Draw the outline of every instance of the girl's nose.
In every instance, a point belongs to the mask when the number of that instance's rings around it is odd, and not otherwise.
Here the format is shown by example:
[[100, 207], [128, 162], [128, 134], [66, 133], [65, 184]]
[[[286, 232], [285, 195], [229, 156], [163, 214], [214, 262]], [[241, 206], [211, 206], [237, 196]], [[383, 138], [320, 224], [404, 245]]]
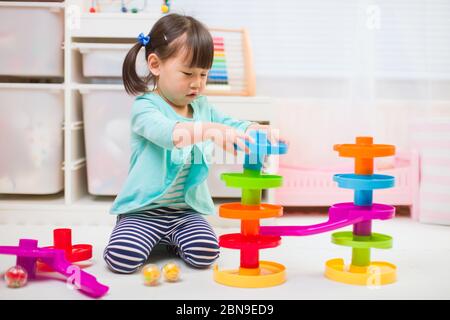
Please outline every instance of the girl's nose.
[[200, 87], [200, 84], [201, 82], [197, 80], [197, 81], [192, 82], [190, 85], [191, 88], [196, 89]]
[[194, 89], [197, 89], [201, 87], [202, 81], [203, 79], [200, 77], [195, 77], [192, 82], [191, 81], [190, 87]]

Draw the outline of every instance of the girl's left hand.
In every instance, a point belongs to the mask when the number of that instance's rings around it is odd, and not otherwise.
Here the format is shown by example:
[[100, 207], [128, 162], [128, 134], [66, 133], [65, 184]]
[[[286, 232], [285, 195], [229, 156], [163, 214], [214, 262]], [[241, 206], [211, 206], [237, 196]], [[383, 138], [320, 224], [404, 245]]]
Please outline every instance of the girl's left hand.
[[289, 145], [289, 141], [284, 137], [280, 135], [280, 130], [278, 129], [271, 128], [270, 125], [264, 125], [257, 123], [253, 123], [247, 128], [246, 132], [247, 134], [249, 130], [258, 130], [265, 131], [269, 140], [271, 144], [278, 144], [278, 142], [280, 142], [285, 143], [288, 147]]

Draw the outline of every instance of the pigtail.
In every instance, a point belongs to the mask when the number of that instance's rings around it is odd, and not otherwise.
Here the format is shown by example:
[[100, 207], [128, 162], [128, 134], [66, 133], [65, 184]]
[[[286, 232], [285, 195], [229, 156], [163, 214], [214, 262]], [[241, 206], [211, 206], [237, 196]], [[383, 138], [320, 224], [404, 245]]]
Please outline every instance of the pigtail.
[[136, 71], [136, 62], [139, 52], [143, 46], [143, 43], [138, 42], [130, 49], [125, 58], [122, 69], [122, 77], [125, 89], [128, 94], [133, 95], [138, 95], [144, 93], [148, 90], [147, 84], [151, 81], [153, 77], [151, 73], [143, 79], [139, 77]]
[[[148, 92], [148, 84], [153, 82], [153, 91], [157, 85], [157, 78], [151, 72], [144, 78], [139, 77], [136, 71], [136, 60], [140, 50], [144, 46], [146, 60], [151, 53], [155, 53], [161, 61], [165, 61], [171, 57], [175, 56], [182, 48], [187, 49], [187, 55], [190, 59], [190, 67], [197, 67], [206, 69], [210, 69], [212, 65], [214, 54], [214, 50], [212, 37], [206, 27], [194, 18], [177, 14], [168, 14], [159, 19], [153, 26], [148, 35], [140, 34], [137, 39], [138, 42], [133, 46], [127, 54], [122, 67], [122, 76], [126, 92], [131, 95], [137, 95]], [[175, 41], [185, 34], [187, 35], [184, 41]]]

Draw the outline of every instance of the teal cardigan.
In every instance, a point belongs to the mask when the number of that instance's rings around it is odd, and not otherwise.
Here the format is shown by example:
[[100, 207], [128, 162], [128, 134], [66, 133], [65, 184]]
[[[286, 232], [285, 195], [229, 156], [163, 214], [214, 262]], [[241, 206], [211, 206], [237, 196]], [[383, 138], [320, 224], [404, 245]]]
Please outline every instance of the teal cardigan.
[[[188, 121], [176, 112], [165, 100], [155, 93], [147, 93], [136, 98], [131, 110], [131, 155], [128, 175], [122, 188], [115, 200], [110, 211], [111, 214], [120, 214], [138, 212], [143, 210], [164, 194], [170, 187], [191, 151], [194, 151], [194, 161], [185, 183], [184, 193], [186, 203], [201, 214], [215, 214], [215, 208], [206, 181], [208, 175], [214, 143], [208, 140], [181, 148], [174, 147], [172, 136], [174, 126], [179, 122]], [[205, 96], [200, 96], [191, 103], [193, 110], [193, 122], [217, 122], [233, 127], [239, 130], [246, 131], [251, 122], [237, 120], [223, 114], [210, 105]]]

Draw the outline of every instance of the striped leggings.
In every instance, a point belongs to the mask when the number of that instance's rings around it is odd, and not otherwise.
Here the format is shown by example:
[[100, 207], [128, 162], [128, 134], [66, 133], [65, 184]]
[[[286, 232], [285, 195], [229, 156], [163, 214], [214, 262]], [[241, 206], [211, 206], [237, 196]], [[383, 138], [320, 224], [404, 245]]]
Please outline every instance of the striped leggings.
[[191, 209], [178, 209], [163, 207], [138, 213], [120, 215], [103, 255], [105, 261], [111, 270], [118, 273], [133, 273], [145, 264], [154, 246], [159, 243], [166, 244], [172, 247], [177, 255], [189, 265], [200, 268], [209, 267], [219, 257], [219, 247], [217, 237], [209, 224], [202, 215]]

